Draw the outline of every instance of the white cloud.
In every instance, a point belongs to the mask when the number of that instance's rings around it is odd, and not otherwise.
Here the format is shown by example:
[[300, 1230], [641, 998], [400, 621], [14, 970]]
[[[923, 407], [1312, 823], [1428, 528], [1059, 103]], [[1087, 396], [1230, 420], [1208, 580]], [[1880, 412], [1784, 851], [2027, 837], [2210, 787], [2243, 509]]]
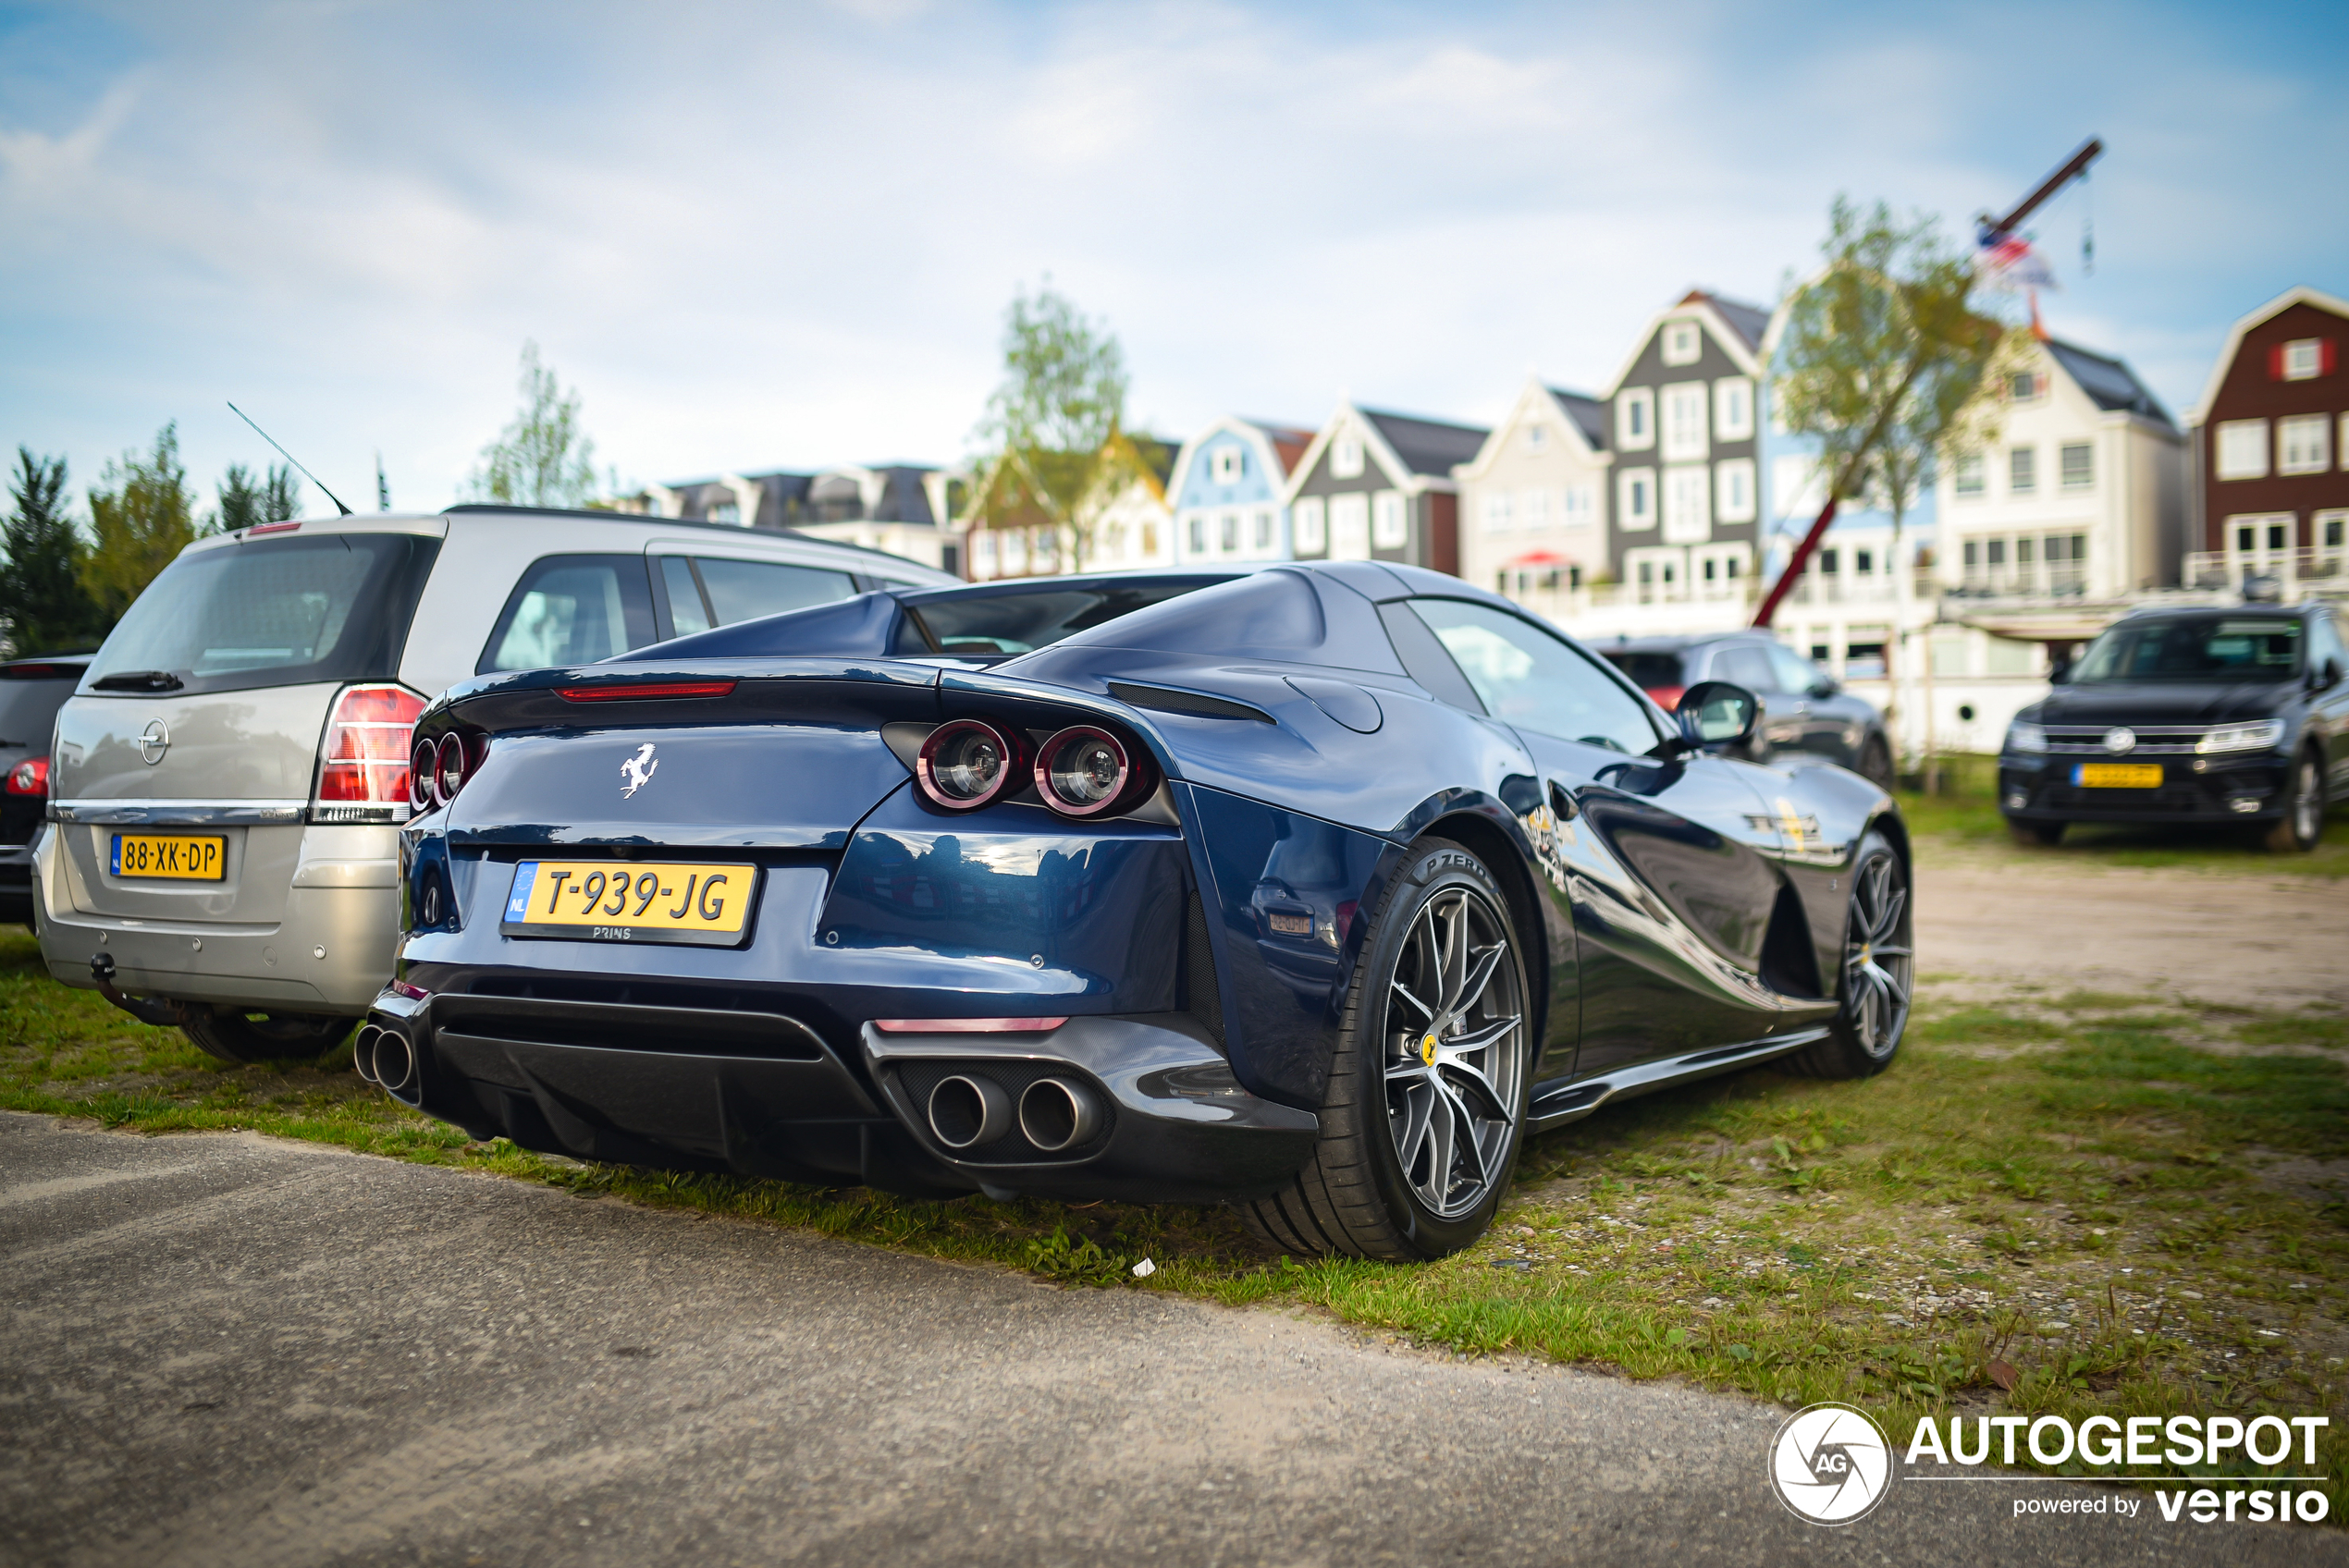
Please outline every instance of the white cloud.
[[[879, 0], [811, 8], [371, 6], [129, 12], [131, 46], [78, 66], [96, 85], [62, 122], [0, 105], [1, 437], [73, 454], [77, 475], [176, 415], [197, 475], [264, 456], [219, 405], [232, 395], [355, 502], [380, 446], [403, 506], [443, 502], [510, 410], [515, 349], [529, 336], [584, 397], [603, 459], [641, 480], [773, 463], [959, 456], [991, 378], [1000, 313], [1014, 287], [1047, 273], [1125, 339], [1139, 412], [1174, 435], [1224, 411], [1316, 420], [1339, 391], [1440, 417], [1497, 414], [1531, 361], [1555, 381], [1593, 386], [1612, 371], [1640, 322], [1692, 283], [1765, 301], [1788, 269], [1806, 265], [1836, 190], [1963, 215], [2011, 197], [2094, 123], [2114, 146], [2094, 190], [2103, 270], [2048, 303], [2057, 326], [2132, 356], [2173, 401], [2189, 396], [2232, 315], [2293, 281], [2343, 288], [2343, 218], [2303, 200], [2267, 146], [2341, 144], [2344, 110], [2313, 89], [2326, 53], [2272, 57], [2189, 17], [2149, 11], [1969, 13], [1968, 25], [1702, 9], [1306, 12], [1200, 5], [947, 7]], [[2060, 78], [2017, 54], [2024, 18]]]

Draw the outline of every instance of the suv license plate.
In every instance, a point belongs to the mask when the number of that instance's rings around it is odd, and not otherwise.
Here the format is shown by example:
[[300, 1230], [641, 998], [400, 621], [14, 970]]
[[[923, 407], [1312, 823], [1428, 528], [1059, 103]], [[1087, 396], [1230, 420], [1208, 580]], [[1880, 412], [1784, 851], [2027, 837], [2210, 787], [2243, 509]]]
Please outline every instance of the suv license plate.
[[2073, 774], [2074, 787], [2089, 788], [2158, 789], [2163, 782], [2163, 769], [2158, 764], [2110, 764], [2086, 763], [2075, 765]]
[[759, 870], [755, 864], [526, 861], [519, 864], [499, 927], [506, 936], [735, 946], [742, 942]]
[[210, 880], [225, 880], [225, 839], [224, 836], [114, 834], [111, 840], [109, 870], [116, 877]]

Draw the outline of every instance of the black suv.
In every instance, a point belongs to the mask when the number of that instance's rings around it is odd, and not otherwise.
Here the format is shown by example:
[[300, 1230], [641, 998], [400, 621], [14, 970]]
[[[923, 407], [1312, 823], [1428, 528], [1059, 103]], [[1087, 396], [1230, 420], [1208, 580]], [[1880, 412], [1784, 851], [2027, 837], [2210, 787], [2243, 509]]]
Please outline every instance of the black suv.
[[32, 925], [32, 843], [43, 823], [48, 801], [49, 755], [56, 714], [82, 679], [90, 655], [86, 653], [0, 662], [0, 922]]
[[1813, 663], [1759, 631], [1704, 635], [1652, 637], [1593, 644], [1593, 649], [1613, 663], [1668, 712], [1673, 712], [1684, 690], [1706, 680], [1727, 681], [1756, 692], [1764, 707], [1753, 741], [1740, 754], [1782, 766], [1800, 761], [1804, 751], [1853, 770], [1888, 790], [1893, 784], [1892, 754], [1881, 716], [1871, 703], [1846, 692]]
[[2315, 847], [2328, 802], [2349, 791], [2349, 654], [2334, 615], [2312, 602], [2302, 606], [2143, 610], [2123, 618], [2091, 642], [2043, 701], [2023, 709], [2007, 734], [1999, 761], [2000, 807], [2017, 839], [2054, 843], [2072, 822], [2174, 824], [2241, 822], [2260, 827], [2270, 849], [2288, 852]]

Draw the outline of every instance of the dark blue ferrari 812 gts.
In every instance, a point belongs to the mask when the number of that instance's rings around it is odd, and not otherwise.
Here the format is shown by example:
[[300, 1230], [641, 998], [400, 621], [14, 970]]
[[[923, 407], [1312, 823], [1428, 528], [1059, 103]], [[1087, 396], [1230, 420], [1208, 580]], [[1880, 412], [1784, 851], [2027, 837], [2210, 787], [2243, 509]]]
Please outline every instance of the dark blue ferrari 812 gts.
[[483, 677], [447, 692], [418, 723], [399, 971], [359, 1037], [361, 1069], [401, 1099], [472, 1132], [582, 1158], [943, 1194], [1234, 1203], [1265, 1239], [1296, 1253], [1428, 1259], [1471, 1243], [1501, 1203], [1524, 1137], [1642, 1092], [1765, 1061], [1839, 1078], [1883, 1070], [1902, 1037], [1912, 985], [1910, 844], [1892, 800], [1863, 778], [1830, 766], [1777, 770], [1720, 755], [1752, 732], [1754, 695], [1708, 681], [1666, 715], [1607, 662], [1500, 598], [1431, 571], [1360, 562], [1276, 566], [1239, 577], [1099, 577], [876, 594], [661, 644], [608, 664]]

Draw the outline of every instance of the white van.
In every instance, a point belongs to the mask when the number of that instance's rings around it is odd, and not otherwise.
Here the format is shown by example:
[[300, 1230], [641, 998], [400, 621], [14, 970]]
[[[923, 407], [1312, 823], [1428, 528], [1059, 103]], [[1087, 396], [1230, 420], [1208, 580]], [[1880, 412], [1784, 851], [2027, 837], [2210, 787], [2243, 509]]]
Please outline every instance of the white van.
[[265, 524], [193, 543], [142, 594], [96, 655], [55, 720], [46, 825], [34, 847], [33, 912], [47, 967], [65, 984], [95, 988], [148, 1023], [177, 1024], [213, 1056], [237, 1062], [318, 1054], [338, 1043], [390, 978], [398, 927], [398, 827], [408, 819], [410, 729], [432, 694], [475, 674], [592, 662], [675, 636], [886, 587], [947, 585], [957, 580], [904, 558], [784, 533], [601, 512], [460, 506], [430, 517], [358, 516]]

